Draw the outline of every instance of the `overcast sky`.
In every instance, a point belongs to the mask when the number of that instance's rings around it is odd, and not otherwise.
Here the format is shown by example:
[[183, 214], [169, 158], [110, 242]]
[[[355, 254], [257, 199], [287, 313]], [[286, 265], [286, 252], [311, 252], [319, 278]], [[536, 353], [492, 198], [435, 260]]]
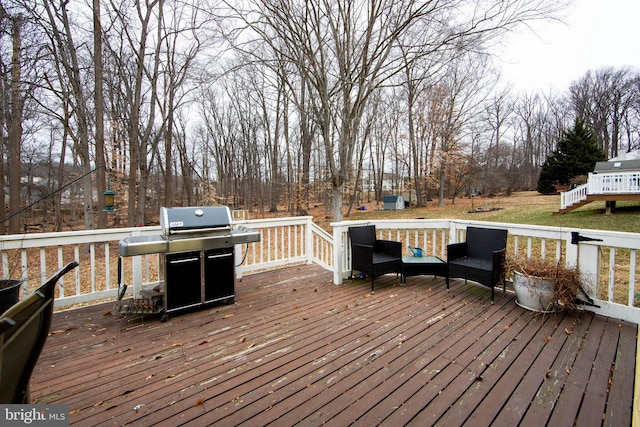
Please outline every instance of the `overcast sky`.
[[609, 66], [618, 67], [629, 66], [640, 71], [640, 0], [575, 0], [566, 12], [565, 24], [554, 22], [535, 25], [536, 34], [525, 32], [511, 36], [506, 43], [506, 49], [500, 57], [504, 77], [510, 81], [516, 90], [537, 91], [547, 92], [551, 90], [566, 91], [571, 83], [589, 71]]

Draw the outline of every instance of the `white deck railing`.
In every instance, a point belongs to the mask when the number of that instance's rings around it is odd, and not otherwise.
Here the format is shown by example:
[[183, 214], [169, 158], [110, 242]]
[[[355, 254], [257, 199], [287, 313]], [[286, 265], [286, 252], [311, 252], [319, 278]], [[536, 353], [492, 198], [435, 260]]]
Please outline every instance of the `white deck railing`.
[[615, 173], [589, 173], [588, 178], [588, 182], [571, 190], [561, 193], [561, 209], [565, 209], [568, 207], [587, 199], [588, 195], [616, 194], [640, 194], [640, 172], [619, 172]]
[[[350, 255], [348, 233], [348, 226], [367, 224], [375, 224], [379, 237], [401, 241], [404, 249], [408, 245], [419, 247], [426, 251], [426, 255], [434, 255], [446, 260], [446, 244], [464, 240], [464, 231], [468, 225], [507, 229], [509, 234], [506, 256], [514, 258], [548, 257], [578, 266], [591, 296], [598, 307], [585, 307], [585, 309], [609, 316], [640, 323], [640, 287], [636, 285], [638, 279], [636, 257], [637, 252], [640, 247], [640, 234], [517, 224], [451, 220], [417, 220], [347, 221], [333, 224], [335, 245], [334, 268], [334, 283], [341, 284], [350, 274]], [[575, 233], [580, 236], [598, 240], [581, 241], [577, 244], [571, 243]], [[406, 248], [405, 254], [410, 255]]]
[[[375, 224], [381, 237], [401, 241], [404, 249], [408, 245], [421, 248], [428, 254], [446, 259], [446, 244], [464, 239], [464, 231], [468, 225], [504, 228], [509, 231], [508, 256], [515, 257], [549, 256], [579, 267], [587, 280], [598, 308], [585, 308], [602, 314], [640, 323], [640, 290], [637, 285], [637, 251], [640, 247], [640, 234], [473, 221], [443, 220], [405, 220], [349, 221], [332, 224], [333, 236], [313, 223], [311, 217], [293, 217], [289, 218], [250, 220], [234, 222], [260, 231], [262, 241], [236, 247], [236, 278], [241, 279], [243, 274], [300, 264], [316, 263], [326, 269], [334, 272], [334, 283], [339, 284], [350, 274], [348, 226], [370, 223]], [[118, 288], [118, 243], [122, 238], [134, 234], [160, 234], [159, 226], [70, 232], [0, 236], [0, 254], [3, 278], [19, 278], [24, 280], [23, 293], [31, 292], [59, 268], [73, 260], [79, 260], [80, 266], [60, 280], [55, 307], [66, 308], [78, 304], [115, 299]], [[123, 258], [122, 283], [139, 286], [157, 283], [160, 279], [158, 254]], [[571, 244], [573, 233], [600, 240]]]
[[561, 199], [560, 203], [561, 209], [565, 209], [587, 199], [588, 193], [588, 184], [584, 184], [579, 186], [568, 191], [564, 191], [560, 193]]
[[614, 173], [601, 173], [597, 174], [593, 173], [589, 173], [588, 180], [588, 194], [636, 194], [640, 192], [640, 172], [618, 172]]

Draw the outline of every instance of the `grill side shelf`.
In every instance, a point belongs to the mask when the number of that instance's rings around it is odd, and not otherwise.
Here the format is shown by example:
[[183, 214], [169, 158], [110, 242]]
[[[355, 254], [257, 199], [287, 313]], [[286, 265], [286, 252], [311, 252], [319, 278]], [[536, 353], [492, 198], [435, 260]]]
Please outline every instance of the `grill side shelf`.
[[119, 255], [123, 257], [152, 254], [169, 252], [169, 241], [162, 235], [135, 235], [126, 237], [120, 240], [118, 250]]

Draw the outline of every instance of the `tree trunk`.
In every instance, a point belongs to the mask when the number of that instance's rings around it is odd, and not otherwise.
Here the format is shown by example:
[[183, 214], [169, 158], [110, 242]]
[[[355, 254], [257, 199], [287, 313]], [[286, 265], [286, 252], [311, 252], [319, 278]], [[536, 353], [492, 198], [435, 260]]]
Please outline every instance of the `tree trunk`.
[[11, 80], [10, 86], [11, 96], [10, 106], [11, 116], [9, 119], [8, 152], [9, 206], [9, 212], [11, 216], [9, 220], [9, 234], [15, 234], [20, 233], [21, 215], [14, 215], [20, 208], [21, 166], [21, 141], [23, 129], [22, 125], [23, 101], [20, 91], [21, 79], [21, 65], [20, 60], [22, 20], [19, 16], [11, 18], [12, 28], [12, 47]]
[[333, 215], [333, 222], [339, 222], [343, 220], [342, 208], [343, 196], [343, 191], [341, 186], [332, 186], [332, 195], [331, 199]]
[[94, 31], [93, 35], [94, 43], [94, 80], [95, 88], [94, 92], [95, 114], [95, 150], [96, 180], [97, 198], [98, 228], [106, 228], [107, 224], [107, 216], [104, 210], [105, 202], [104, 192], [106, 191], [106, 171], [104, 141], [104, 108], [103, 85], [102, 44], [102, 30], [100, 16], [100, 0], [93, 0], [93, 9]]

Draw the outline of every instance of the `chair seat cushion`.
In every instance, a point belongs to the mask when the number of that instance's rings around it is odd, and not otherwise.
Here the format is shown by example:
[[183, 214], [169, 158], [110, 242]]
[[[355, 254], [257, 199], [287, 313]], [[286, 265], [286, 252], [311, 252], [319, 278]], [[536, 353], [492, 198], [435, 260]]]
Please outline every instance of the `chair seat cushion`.
[[475, 258], [462, 257], [464, 258], [459, 258], [455, 260], [450, 261], [449, 264], [453, 266], [458, 266], [480, 270], [488, 271], [492, 271], [493, 267], [492, 260], [488, 260]]
[[372, 264], [380, 264], [394, 262], [399, 263], [400, 259], [397, 257], [381, 253], [373, 253], [372, 260]]

